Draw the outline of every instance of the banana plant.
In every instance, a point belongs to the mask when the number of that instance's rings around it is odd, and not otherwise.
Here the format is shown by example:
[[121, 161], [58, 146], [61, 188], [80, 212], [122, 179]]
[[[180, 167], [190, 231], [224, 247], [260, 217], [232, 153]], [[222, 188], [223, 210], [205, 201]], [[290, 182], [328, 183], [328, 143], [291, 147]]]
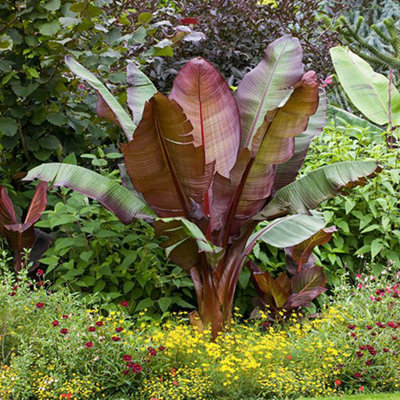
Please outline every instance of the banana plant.
[[23, 224], [17, 217], [13, 204], [4, 187], [0, 185], [0, 235], [6, 239], [10, 247], [14, 251], [15, 257], [15, 271], [19, 272], [24, 265], [23, 260], [23, 253], [24, 249], [30, 249], [29, 261], [33, 263], [31, 269], [37, 268], [38, 261], [50, 245], [51, 239], [49, 235], [33, 227], [47, 206], [47, 182], [40, 182], [37, 186]]
[[312, 138], [319, 134], [324, 124], [326, 103], [324, 93], [319, 91], [316, 73], [303, 71], [302, 50], [298, 40], [290, 36], [284, 36], [267, 47], [263, 60], [243, 78], [234, 95], [222, 76], [213, 65], [201, 58], [196, 58], [187, 63], [178, 74], [168, 97], [158, 92], [150, 81], [131, 63], [127, 70], [128, 91], [127, 104], [132, 113], [133, 119], [97, 78], [70, 57], [65, 60], [71, 71], [88, 82], [99, 95], [98, 112], [120, 126], [129, 141], [121, 146], [125, 161], [120, 169], [123, 186], [103, 176], [78, 166], [57, 163], [44, 164], [30, 171], [26, 179], [37, 179], [72, 188], [100, 202], [127, 224], [137, 217], [152, 223], [158, 236], [165, 238], [163, 245], [168, 256], [192, 277], [197, 297], [198, 309], [190, 318], [201, 329], [211, 325], [213, 338], [230, 323], [235, 291], [241, 269], [256, 243], [260, 240], [283, 249], [302, 242], [322, 229], [325, 223], [320, 214], [312, 212], [321, 202], [365, 181], [377, 171], [378, 165], [369, 161], [345, 162], [323, 167], [295, 181], [302, 165]]

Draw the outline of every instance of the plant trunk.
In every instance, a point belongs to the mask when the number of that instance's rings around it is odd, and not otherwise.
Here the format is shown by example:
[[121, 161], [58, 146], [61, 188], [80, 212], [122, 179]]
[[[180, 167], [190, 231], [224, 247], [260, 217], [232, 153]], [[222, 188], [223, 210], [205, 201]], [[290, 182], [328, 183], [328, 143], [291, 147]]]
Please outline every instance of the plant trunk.
[[212, 268], [207, 262], [206, 257], [202, 256], [202, 261], [200, 266], [191, 270], [191, 275], [196, 291], [198, 307], [198, 311], [191, 313], [190, 319], [192, 324], [196, 326], [201, 330], [211, 328], [212, 340], [215, 340], [219, 333], [229, 328], [232, 317], [233, 305], [234, 297], [239, 276], [245, 259], [244, 254], [244, 249], [248, 238], [252, 230], [250, 230], [228, 248], [225, 255], [216, 268]]

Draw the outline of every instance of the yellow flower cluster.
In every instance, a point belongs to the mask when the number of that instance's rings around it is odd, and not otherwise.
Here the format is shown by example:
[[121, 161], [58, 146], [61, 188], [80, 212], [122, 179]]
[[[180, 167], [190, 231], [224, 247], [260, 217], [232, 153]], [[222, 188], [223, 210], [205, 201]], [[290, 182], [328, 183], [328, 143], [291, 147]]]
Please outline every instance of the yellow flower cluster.
[[17, 375], [14, 370], [10, 367], [7, 366], [3, 366], [0, 370], [0, 399], [5, 400], [13, 399], [12, 398], [12, 394], [13, 394], [18, 382]]
[[[334, 383], [336, 375], [340, 373], [340, 367], [351, 354], [347, 349], [336, 349], [334, 343], [327, 337], [330, 325], [344, 322], [346, 316], [341, 309], [330, 308], [321, 319], [300, 324], [298, 315], [294, 314], [290, 319], [288, 329], [269, 327], [266, 332], [262, 332], [258, 323], [237, 324], [233, 322], [230, 331], [218, 337], [214, 343], [209, 340], [210, 332], [200, 332], [183, 323], [173, 324], [167, 323], [164, 329], [157, 330], [153, 335], [154, 347], [161, 345], [166, 347], [165, 356], [172, 362], [168, 367], [184, 370], [192, 375], [192, 385], [197, 387], [206, 379], [210, 380], [207, 387], [214, 395], [222, 391], [226, 397], [237, 398], [237, 393], [264, 393], [270, 396], [294, 394], [311, 396], [336, 394], [337, 389]], [[170, 380], [163, 379], [159, 381], [146, 381], [148, 394], [158, 399], [172, 399]], [[184, 399], [200, 398], [201, 397], [188, 395]]]

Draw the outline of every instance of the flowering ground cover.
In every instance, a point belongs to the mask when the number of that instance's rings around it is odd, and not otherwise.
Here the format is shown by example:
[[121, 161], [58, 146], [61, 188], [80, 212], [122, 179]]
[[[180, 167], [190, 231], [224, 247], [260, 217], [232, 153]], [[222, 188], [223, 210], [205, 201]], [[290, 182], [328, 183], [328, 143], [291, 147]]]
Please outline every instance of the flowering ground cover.
[[134, 320], [127, 314], [125, 301], [118, 306], [103, 308], [95, 297], [85, 303], [69, 292], [60, 290], [52, 293], [40, 276], [34, 282], [22, 276], [18, 283], [10, 274], [3, 277], [0, 290], [0, 396], [2, 400], [51, 399], [133, 399], [137, 400], [192, 399], [296, 399], [302, 396], [314, 396], [379, 392], [397, 392], [400, 387], [400, 310], [395, 306], [400, 288], [398, 275], [389, 270], [379, 278], [359, 274], [357, 287], [350, 287], [344, 280], [319, 314], [307, 319], [299, 312], [287, 317], [281, 314], [281, 323], [271, 323], [262, 318], [254, 321], [243, 321], [241, 316], [236, 314], [230, 331], [218, 337], [215, 342], [210, 342], [210, 331], [201, 333], [189, 325], [187, 315], [182, 313], [169, 320], [156, 322], [143, 312]]
[[[362, 395], [353, 395], [340, 397], [340, 399], [347, 400], [396, 400], [400, 399], [400, 393], [395, 393], [391, 394], [384, 394]], [[319, 397], [318, 400], [336, 400], [339, 398], [336, 396], [334, 397]], [[302, 398], [298, 400], [311, 400], [310, 398], [306, 399], [307, 398]]]

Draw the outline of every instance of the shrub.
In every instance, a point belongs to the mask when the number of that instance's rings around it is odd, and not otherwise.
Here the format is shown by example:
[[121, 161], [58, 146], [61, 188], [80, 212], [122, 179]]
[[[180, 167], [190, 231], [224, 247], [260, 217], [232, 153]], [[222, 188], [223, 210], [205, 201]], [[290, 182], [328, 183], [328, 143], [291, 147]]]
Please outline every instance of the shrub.
[[128, 311], [136, 314], [146, 308], [149, 315], [165, 316], [177, 307], [186, 308], [193, 308], [192, 283], [182, 270], [168, 261], [155, 235], [153, 228], [144, 222], [137, 221], [129, 226], [125, 225], [96, 202], [89, 202], [88, 198], [80, 194], [63, 190], [61, 201], [57, 202], [52, 210], [46, 211], [43, 219], [36, 225], [57, 231], [57, 237], [41, 262], [49, 267], [44, 268], [46, 279], [51, 280], [54, 289], [67, 285], [71, 290], [85, 296], [96, 292], [100, 301], [129, 302]]
[[393, 271], [388, 270], [378, 278], [365, 274], [359, 276], [356, 287], [350, 286], [345, 275], [337, 288], [333, 301], [313, 320], [304, 319], [300, 312], [288, 318], [282, 315], [283, 326], [277, 323], [272, 326], [262, 320], [254, 322], [233, 323], [231, 331], [220, 335], [214, 343], [209, 341], [210, 331], [200, 332], [189, 326], [185, 314], [162, 325], [148, 320], [143, 313], [134, 323], [123, 308], [107, 311], [96, 306], [96, 300], [87, 298], [85, 304], [65, 289], [52, 293], [43, 286], [37, 287], [22, 274], [18, 283], [9, 275], [2, 279], [0, 285], [0, 343], [3, 350], [0, 354], [0, 396], [5, 400], [77, 398], [94, 400], [102, 398], [113, 399], [129, 398], [138, 400], [159, 399], [252, 399], [257, 400], [275, 398], [297, 399], [301, 396], [316, 396], [324, 394], [347, 394], [359, 392], [393, 391], [399, 389], [400, 314], [396, 304], [399, 294], [399, 279]]

